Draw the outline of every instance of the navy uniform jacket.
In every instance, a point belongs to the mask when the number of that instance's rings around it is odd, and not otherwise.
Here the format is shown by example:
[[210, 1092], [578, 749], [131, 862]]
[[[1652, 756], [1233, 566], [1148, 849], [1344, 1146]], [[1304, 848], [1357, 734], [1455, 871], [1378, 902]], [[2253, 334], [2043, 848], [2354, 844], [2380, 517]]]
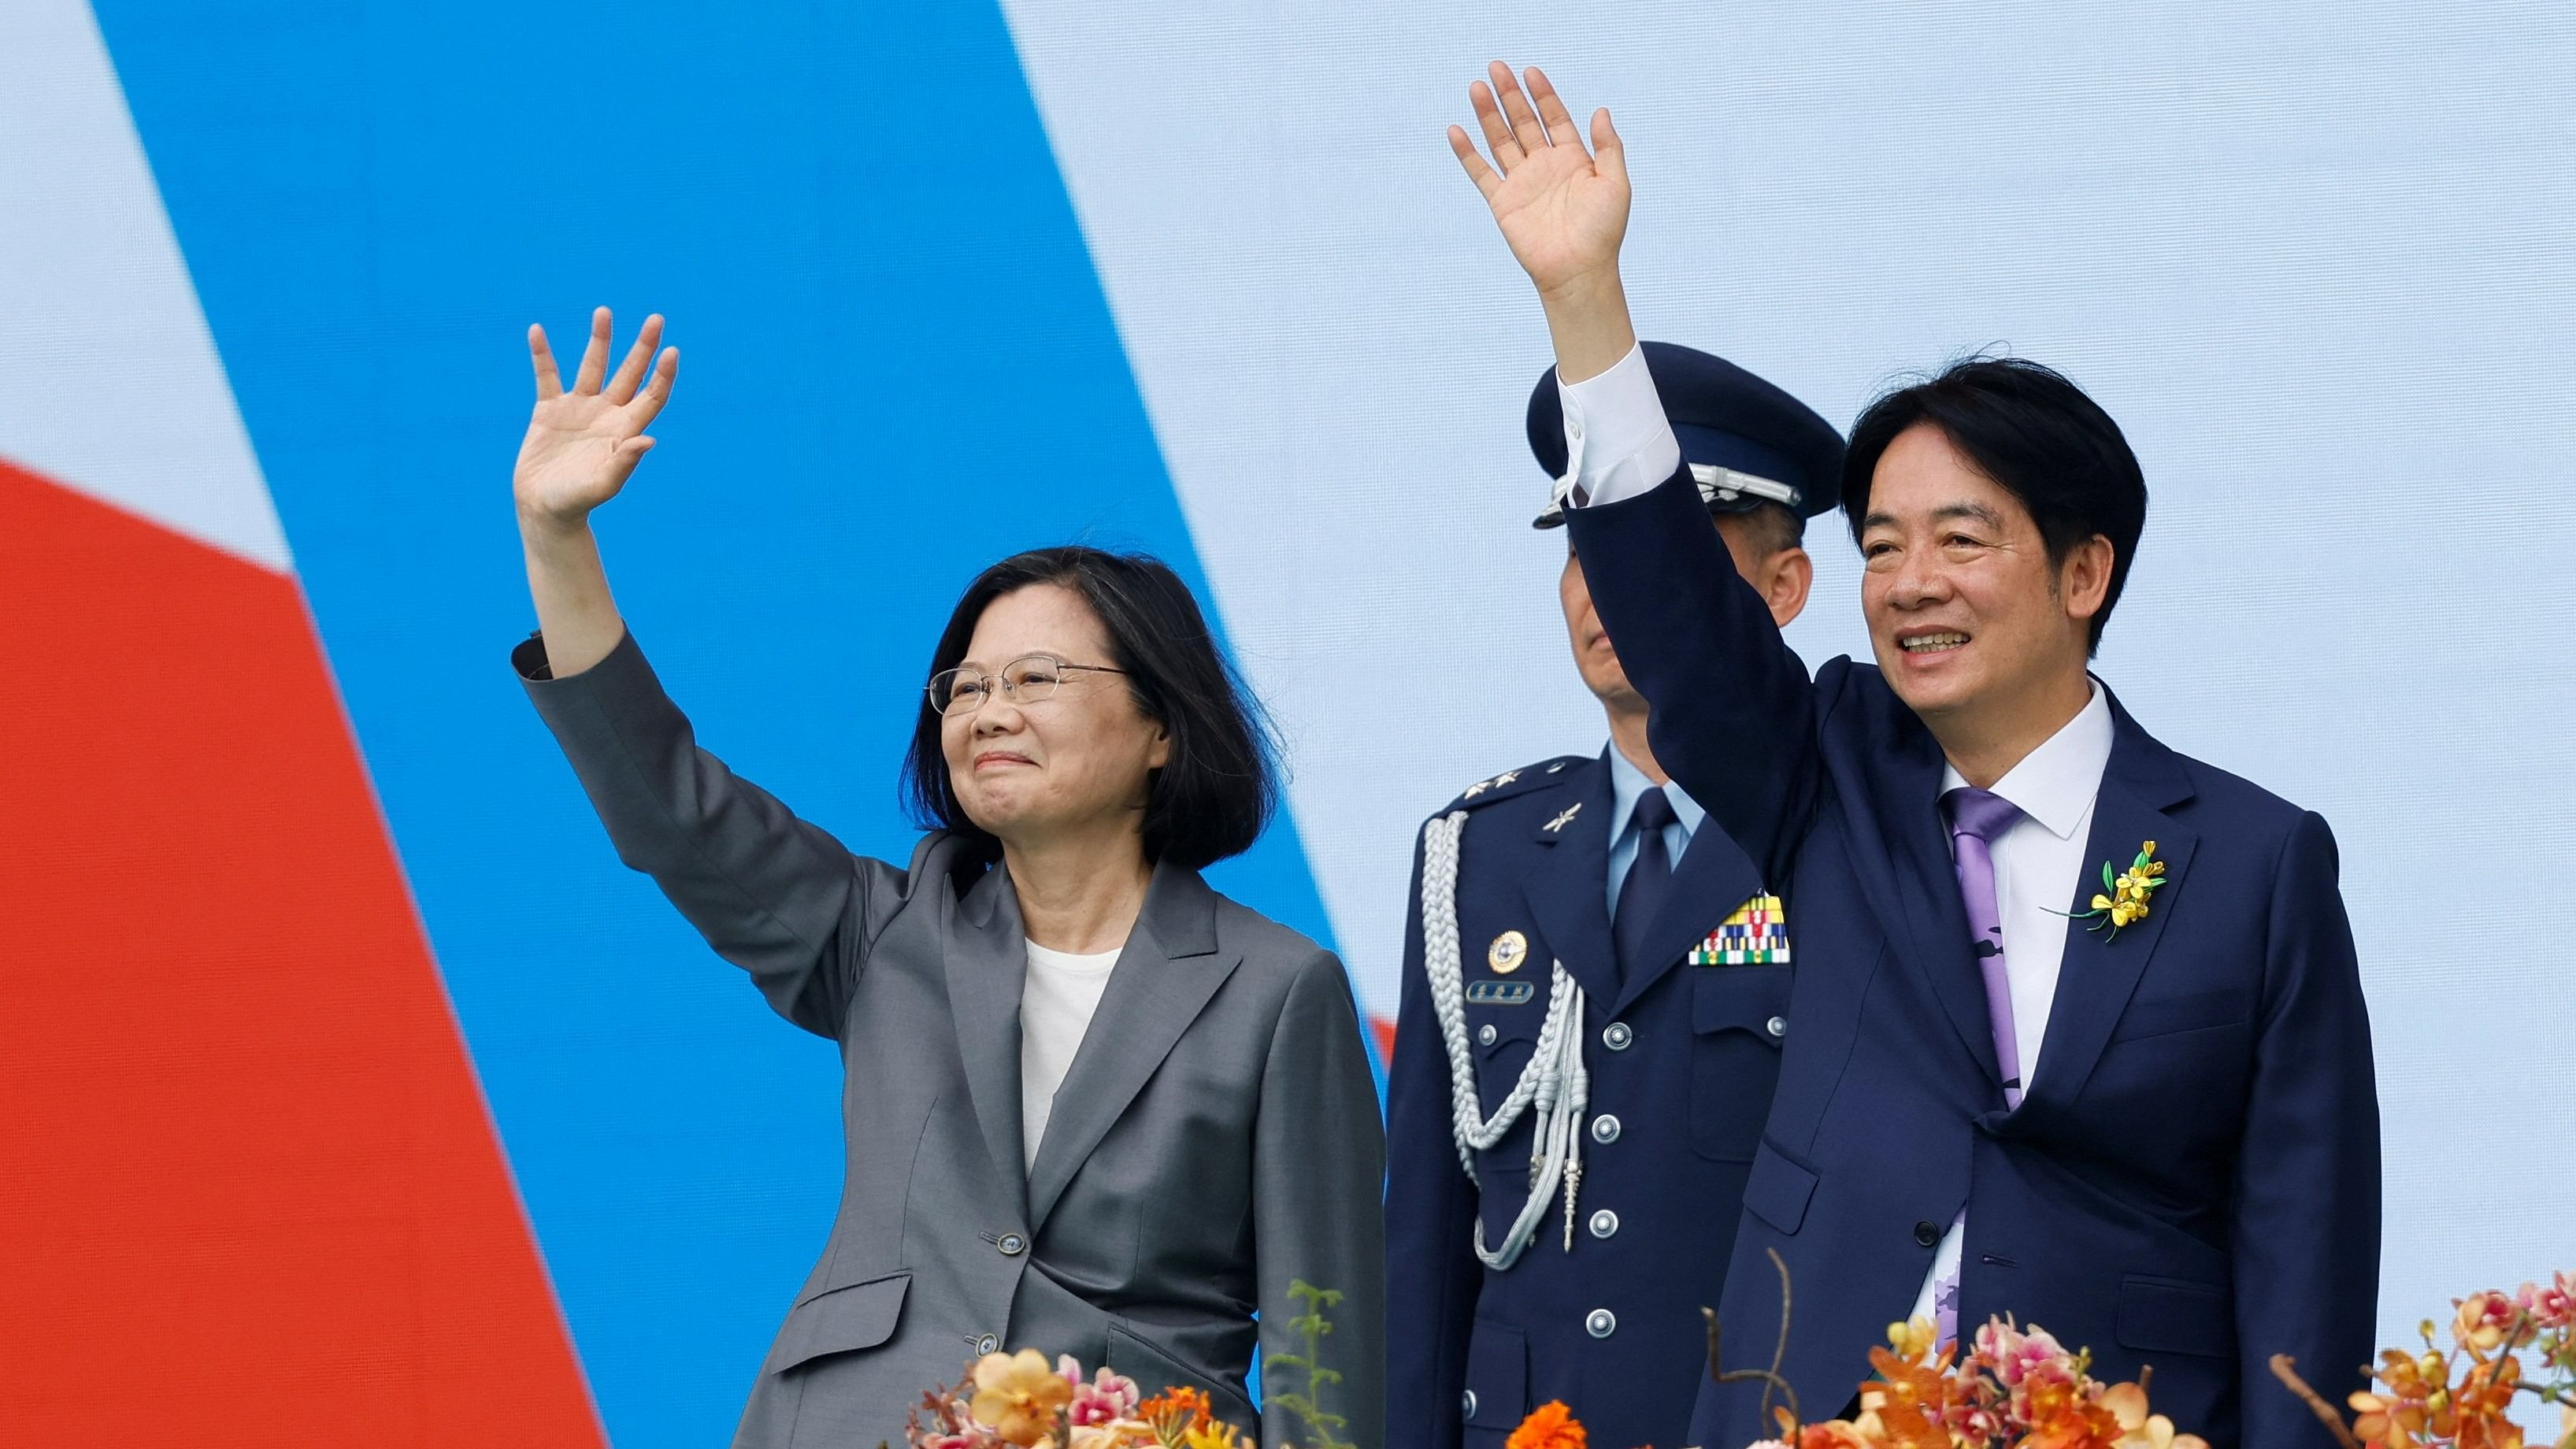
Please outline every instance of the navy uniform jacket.
[[[1389, 1444], [1418, 1449], [1499, 1446], [1530, 1409], [1553, 1398], [1570, 1404], [1603, 1449], [1679, 1445], [1705, 1361], [1703, 1307], [1718, 1304], [1744, 1183], [1772, 1092], [1788, 1016], [1790, 965], [1689, 966], [1684, 956], [1762, 888], [1750, 859], [1710, 820], [1693, 833], [1653, 937], [1657, 968], [1620, 987], [1606, 897], [1612, 787], [1607, 759], [1571, 757], [1538, 763], [1480, 787], [1442, 812], [1466, 810], [1457, 891], [1464, 982], [1527, 983], [1525, 1004], [1468, 1003], [1463, 1010], [1484, 1113], [1493, 1113], [1529, 1061], [1547, 1009], [1551, 962], [1561, 960], [1587, 996], [1582, 1043], [1590, 1076], [1574, 1247], [1566, 1251], [1563, 1207], [1552, 1207], [1522, 1257], [1507, 1270], [1486, 1271], [1470, 1245], [1480, 1211], [1488, 1247], [1500, 1245], [1528, 1194], [1535, 1111], [1478, 1158], [1479, 1187], [1466, 1176], [1454, 1144], [1450, 1071], [1425, 972], [1419, 843], [1389, 1096]], [[1524, 935], [1528, 959], [1509, 974], [1493, 970], [1488, 949], [1507, 930]]]
[[[2168, 869], [2148, 916], [2116, 936], [2070, 928], [2043, 1048], [2020, 1109], [2005, 1111], [1984, 999], [1937, 800], [1943, 752], [1875, 668], [1836, 658], [1810, 679], [1754, 594], [1725, 569], [1686, 472], [1641, 496], [1573, 512], [1574, 541], [1629, 676], [1652, 705], [1655, 757], [1769, 872], [1797, 923], [1794, 1033], [1747, 1188], [1722, 1320], [1730, 1368], [1768, 1359], [1778, 1331], [1778, 1297], [1761, 1255], [1777, 1248], [1792, 1270], [1796, 1308], [1783, 1371], [1812, 1417], [1832, 1416], [1869, 1372], [1865, 1353], [1912, 1304], [1947, 1225], [1967, 1206], [1959, 1319], [1964, 1330], [2007, 1311], [2093, 1353], [2096, 1377], [2125, 1381], [2151, 1363], [2153, 1406], [2219, 1448], [2300, 1449], [2332, 1442], [2305, 1406], [2275, 1384], [2266, 1360], [2286, 1352], [2331, 1403], [2357, 1388], [2371, 1349], [2379, 1263], [2380, 1165], [2371, 1039], [2329, 833], [2322, 819], [2155, 741], [2121, 708], [2084, 858], [2125, 868], [2147, 840]], [[1702, 1392], [1689, 1443], [1731, 1449], [1763, 1436], [1753, 1392], [1712, 1384]], [[2099, 880], [2068, 881], [2067, 911], [2086, 911]]]

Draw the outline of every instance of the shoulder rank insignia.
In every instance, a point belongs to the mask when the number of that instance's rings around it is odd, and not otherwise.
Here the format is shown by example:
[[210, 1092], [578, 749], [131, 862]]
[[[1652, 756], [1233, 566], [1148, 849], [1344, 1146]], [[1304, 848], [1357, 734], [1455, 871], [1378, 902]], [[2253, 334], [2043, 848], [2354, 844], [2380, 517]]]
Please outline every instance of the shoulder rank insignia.
[[1767, 892], [1751, 898], [1687, 954], [1687, 964], [1695, 966], [1752, 965], [1784, 965], [1792, 963], [1791, 946], [1786, 929], [1783, 909], [1777, 897]]

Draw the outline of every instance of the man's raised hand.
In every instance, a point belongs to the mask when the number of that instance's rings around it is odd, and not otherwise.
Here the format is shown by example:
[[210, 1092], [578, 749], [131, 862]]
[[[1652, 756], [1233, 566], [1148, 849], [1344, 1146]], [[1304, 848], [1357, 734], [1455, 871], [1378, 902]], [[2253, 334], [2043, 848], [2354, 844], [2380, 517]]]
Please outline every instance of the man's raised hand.
[[514, 496], [523, 519], [554, 526], [579, 524], [590, 511], [616, 495], [655, 440], [643, 433], [670, 397], [679, 355], [676, 347], [656, 352], [665, 319], [650, 315], [613, 378], [605, 375], [612, 330], [611, 312], [603, 306], [594, 312], [590, 336], [571, 390], [566, 392], [542, 326], [530, 326], [528, 337], [538, 396], [514, 471]]
[[1592, 115], [1590, 150], [1553, 86], [1536, 66], [1525, 71], [1526, 91], [1508, 66], [1497, 60], [1488, 67], [1491, 80], [1471, 83], [1469, 98], [1491, 159], [1490, 165], [1464, 127], [1449, 127], [1450, 146], [1484, 197], [1512, 252], [1538, 288], [1556, 342], [1561, 376], [1570, 384], [1608, 369], [1633, 346], [1634, 336], [1618, 274], [1618, 256], [1629, 214], [1630, 192], [1623, 148], [1605, 108]]

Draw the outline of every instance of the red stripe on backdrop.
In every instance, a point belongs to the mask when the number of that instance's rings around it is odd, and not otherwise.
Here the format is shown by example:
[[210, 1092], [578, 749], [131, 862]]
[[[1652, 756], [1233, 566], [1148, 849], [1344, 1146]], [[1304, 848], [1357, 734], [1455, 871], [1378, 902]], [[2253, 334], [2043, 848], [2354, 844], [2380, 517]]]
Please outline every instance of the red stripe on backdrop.
[[0, 463], [0, 1245], [0, 1438], [12, 1443], [251, 1445], [599, 1445], [597, 1422], [295, 583]]

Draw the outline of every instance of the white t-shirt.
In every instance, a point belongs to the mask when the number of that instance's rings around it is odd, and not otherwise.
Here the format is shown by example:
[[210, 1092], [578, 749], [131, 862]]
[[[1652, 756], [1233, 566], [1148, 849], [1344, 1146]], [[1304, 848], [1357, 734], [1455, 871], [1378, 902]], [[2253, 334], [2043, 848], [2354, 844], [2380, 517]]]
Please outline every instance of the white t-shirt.
[[1079, 955], [1053, 950], [1024, 939], [1027, 963], [1021, 1011], [1021, 1059], [1024, 1168], [1033, 1167], [1051, 1113], [1052, 1103], [1082, 1041], [1123, 947], [1099, 954]]

